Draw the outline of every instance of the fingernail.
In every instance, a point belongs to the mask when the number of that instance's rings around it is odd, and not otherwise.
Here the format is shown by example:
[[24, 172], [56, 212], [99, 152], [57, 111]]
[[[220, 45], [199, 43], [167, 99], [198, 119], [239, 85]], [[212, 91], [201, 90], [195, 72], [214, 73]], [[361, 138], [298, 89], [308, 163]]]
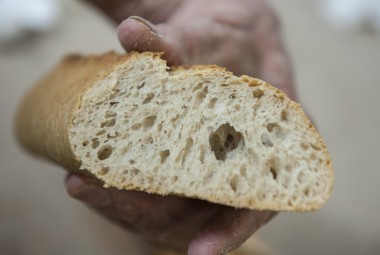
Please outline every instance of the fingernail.
[[86, 183], [84, 179], [77, 175], [71, 175], [66, 182], [67, 190], [70, 196], [71, 196], [94, 207], [102, 207], [107, 206], [110, 202], [110, 195], [106, 189], [95, 184]]
[[148, 21], [138, 16], [131, 16], [127, 19], [131, 19], [143, 25], [149, 29], [151, 33], [157, 34], [159, 33], [154, 29], [154, 25]]

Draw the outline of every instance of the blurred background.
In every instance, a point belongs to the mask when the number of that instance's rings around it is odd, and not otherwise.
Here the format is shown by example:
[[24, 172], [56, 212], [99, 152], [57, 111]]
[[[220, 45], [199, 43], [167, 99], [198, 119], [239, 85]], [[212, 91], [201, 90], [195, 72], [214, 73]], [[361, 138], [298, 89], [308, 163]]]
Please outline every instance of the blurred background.
[[[339, 7], [339, 0], [333, 1], [292, 0], [288, 1], [272, 0], [282, 19], [285, 39], [293, 61], [301, 104], [311, 115], [330, 150], [335, 168], [336, 181], [333, 196], [321, 211], [310, 213], [283, 213], [257, 233], [278, 254], [322, 254], [369, 255], [380, 254], [380, 184], [379, 153], [380, 133], [380, 28], [376, 20], [367, 17], [380, 17], [373, 14], [374, 8], [361, 8], [362, 13], [373, 13], [358, 19], [351, 15], [348, 9]], [[39, 0], [42, 7], [35, 5], [16, 8], [16, 14], [11, 15], [10, 9], [4, 9], [5, 4], [21, 4], [20, 0], [0, 0], [0, 251], [0, 255], [83, 254], [135, 254], [128, 234], [99, 217], [87, 208], [67, 195], [64, 186], [65, 171], [49, 163], [31, 157], [20, 150], [13, 138], [12, 125], [17, 103], [28, 88], [54, 65], [67, 53], [73, 52], [86, 53], [99, 53], [111, 50], [122, 51], [115, 34], [115, 26], [95, 11], [77, 1], [63, 0], [46, 4]], [[15, 15], [23, 18], [17, 23]], [[29, 32], [23, 33], [22, 26]], [[17, 9], [25, 11], [17, 14]], [[357, 6], [351, 10], [359, 10]]]

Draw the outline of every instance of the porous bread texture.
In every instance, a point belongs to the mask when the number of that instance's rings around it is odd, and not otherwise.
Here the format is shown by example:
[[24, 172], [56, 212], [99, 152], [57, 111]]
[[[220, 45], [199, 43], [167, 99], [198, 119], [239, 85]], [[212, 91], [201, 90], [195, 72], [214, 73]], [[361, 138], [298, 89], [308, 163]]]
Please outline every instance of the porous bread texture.
[[123, 63], [116, 65], [110, 73], [87, 90], [82, 97], [80, 106], [74, 115], [69, 132], [72, 149], [83, 170], [87, 170], [104, 182], [106, 187], [140, 190], [163, 195], [170, 194], [196, 198], [241, 208], [295, 211], [306, 211], [318, 209], [325, 203], [331, 192], [333, 184], [333, 173], [329, 155], [320, 137], [298, 104], [294, 103], [281, 92], [263, 81], [246, 76], [238, 77], [223, 69], [215, 66], [199, 66], [168, 69], [165, 62], [158, 55], [146, 54], [136, 54]]

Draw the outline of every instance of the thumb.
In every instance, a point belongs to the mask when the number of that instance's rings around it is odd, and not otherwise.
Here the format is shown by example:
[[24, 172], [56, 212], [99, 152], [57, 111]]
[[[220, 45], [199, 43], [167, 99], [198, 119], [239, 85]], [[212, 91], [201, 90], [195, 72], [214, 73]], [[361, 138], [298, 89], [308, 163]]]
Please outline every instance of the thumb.
[[120, 24], [118, 28], [118, 37], [121, 44], [127, 52], [134, 51], [142, 52], [146, 51], [159, 52], [163, 52], [163, 58], [166, 59], [169, 65], [179, 65], [187, 62], [187, 51], [184, 43], [183, 45], [185, 34], [178, 29], [168, 24], [162, 24], [154, 25], [148, 21], [138, 16], [131, 16]]

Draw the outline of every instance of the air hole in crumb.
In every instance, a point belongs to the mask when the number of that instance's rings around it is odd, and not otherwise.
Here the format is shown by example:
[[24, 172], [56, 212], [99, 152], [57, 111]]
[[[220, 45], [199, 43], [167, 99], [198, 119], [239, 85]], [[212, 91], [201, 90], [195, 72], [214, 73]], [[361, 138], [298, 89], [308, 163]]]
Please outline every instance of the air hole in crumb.
[[141, 128], [142, 127], [141, 123], [137, 123], [133, 125], [132, 125], [131, 129], [135, 131]]
[[208, 92], [208, 87], [206, 86], [202, 91], [198, 91], [195, 95], [195, 98], [194, 105], [199, 105], [203, 100], [206, 96]]
[[281, 112], [281, 120], [283, 121], [287, 121], [288, 119], [288, 115], [286, 111], [284, 110], [282, 111]]
[[172, 178], [172, 182], [176, 182], [178, 180], [178, 176], [173, 176]]
[[204, 84], [200, 83], [198, 84], [194, 87], [192, 91], [195, 92], [195, 91], [200, 89], [204, 86], [202, 85]]
[[257, 159], [257, 155], [252, 148], [248, 148], [248, 157], [251, 159], [256, 160]]
[[92, 146], [91, 144], [92, 149], [96, 149], [100, 144], [100, 142], [96, 139], [95, 141], [93, 138], [92, 142]]
[[300, 183], [302, 183], [304, 180], [305, 174], [302, 172], [300, 172], [297, 177], [297, 181]]
[[278, 126], [277, 123], [268, 123], [266, 127], [269, 132], [272, 132], [274, 128]]
[[102, 167], [100, 171], [98, 172], [100, 176], [101, 175], [105, 175], [109, 172], [109, 168], [107, 167]]
[[161, 151], [160, 153], [161, 163], [164, 163], [169, 156], [170, 155], [170, 151], [168, 150], [164, 150], [166, 151]]
[[193, 145], [193, 139], [190, 137], [186, 139], [186, 143], [185, 146], [178, 155], [175, 160], [177, 163], [180, 159], [183, 165], [184, 163], [191, 151], [191, 149]]
[[116, 118], [112, 118], [112, 119], [106, 121], [100, 124], [102, 125], [100, 127], [102, 128], [106, 126], [106, 127], [110, 127], [114, 126], [116, 122]]
[[217, 103], [218, 98], [212, 98], [209, 103], [208, 106], [208, 108], [211, 108], [209, 109], [214, 108], [216, 101]]
[[264, 95], [264, 91], [260, 89], [257, 89], [253, 91], [253, 94], [254, 98], [258, 98], [258, 99], [262, 97]]
[[231, 189], [232, 189], [235, 193], [238, 187], [239, 177], [239, 176], [235, 174], [232, 179], [231, 179], [229, 184], [230, 184]]
[[223, 162], [226, 158], [227, 154], [238, 147], [242, 139], [242, 134], [238, 132], [228, 123], [222, 125], [218, 128], [212, 133], [210, 134], [209, 141], [212, 150], [217, 160], [223, 160]]
[[132, 169], [131, 173], [132, 177], [139, 175], [140, 171], [139, 169], [135, 168], [136, 169]]
[[264, 200], [266, 196], [265, 197], [265, 193], [261, 190], [258, 192], [257, 193], [257, 197], [259, 201], [260, 201]]
[[234, 107], [236, 111], [240, 111], [241, 107], [240, 105], [235, 105]]
[[117, 113], [110, 111], [106, 111], [105, 118], [109, 118], [116, 117]]
[[157, 130], [160, 132], [162, 129], [162, 122], [157, 125]]
[[275, 168], [271, 167], [270, 169], [270, 173], [271, 173], [273, 179], [276, 180], [277, 178], [277, 174], [278, 176], [277, 170]]
[[151, 101], [154, 97], [154, 93], [149, 93], [143, 101], [143, 104], [146, 104], [151, 102]]
[[302, 142], [300, 145], [302, 146], [300, 147], [304, 150], [306, 150], [310, 147], [308, 145]]
[[107, 159], [111, 156], [113, 148], [109, 145], [105, 145], [101, 147], [98, 151], [97, 155], [100, 160], [104, 160]]
[[104, 129], [99, 131], [96, 133], [96, 136], [98, 136], [102, 135], [106, 133], [106, 129], [105, 131]]
[[241, 166], [240, 169], [240, 174], [244, 177], [248, 176], [247, 175], [247, 167], [245, 164]]
[[181, 116], [182, 115], [178, 114], [173, 118], [171, 120], [171, 124], [172, 122], [173, 126], [175, 126], [178, 120]]
[[320, 146], [313, 143], [311, 143], [311, 147], [315, 150], [319, 150], [317, 151], [321, 150], [321, 147]]
[[266, 147], [273, 147], [273, 143], [270, 139], [267, 134], [262, 134], [261, 137], [262, 144]]
[[135, 160], [131, 160], [133, 159], [129, 160], [129, 164], [134, 165], [135, 164]]
[[202, 165], [204, 162], [206, 150], [204, 145], [200, 145], [200, 161]]
[[142, 82], [138, 87], [137, 85], [137, 89], [140, 89], [144, 87], [145, 86], [145, 82]]
[[156, 120], [157, 116], [153, 115], [153, 116], [146, 117], [142, 122], [142, 125], [145, 131], [146, 130], [152, 128], [152, 127], [154, 124]]
[[207, 173], [203, 178], [202, 183], [205, 184], [209, 183], [212, 178], [214, 174], [214, 171], [210, 170], [209, 169]]
[[119, 134], [116, 130], [115, 132], [107, 134], [107, 138], [110, 139], [118, 137]]
[[82, 142], [82, 144], [84, 147], [88, 145], [90, 143], [88, 142], [90, 141], [86, 140]]
[[144, 138], [143, 142], [146, 144], [152, 144], [153, 142], [154, 141], [152, 136], [150, 135], [148, 135], [148, 136]]
[[310, 194], [310, 189], [309, 188], [305, 188], [304, 193], [305, 196], [309, 196]]

